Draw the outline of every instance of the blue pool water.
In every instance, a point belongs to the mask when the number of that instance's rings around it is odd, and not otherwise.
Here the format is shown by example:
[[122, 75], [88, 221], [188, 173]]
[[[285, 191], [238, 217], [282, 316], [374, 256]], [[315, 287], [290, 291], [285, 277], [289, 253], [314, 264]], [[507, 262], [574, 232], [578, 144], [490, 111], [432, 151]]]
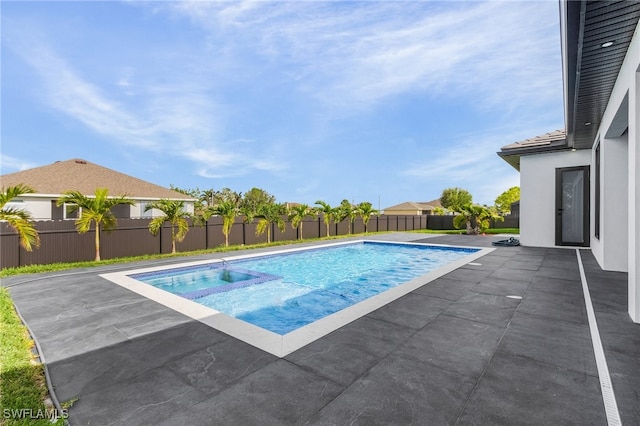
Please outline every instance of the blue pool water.
[[424, 245], [362, 242], [226, 262], [209, 264], [133, 275], [131, 277], [167, 291], [193, 300], [208, 307], [282, 335], [383, 292], [477, 251], [477, 249], [441, 247]]

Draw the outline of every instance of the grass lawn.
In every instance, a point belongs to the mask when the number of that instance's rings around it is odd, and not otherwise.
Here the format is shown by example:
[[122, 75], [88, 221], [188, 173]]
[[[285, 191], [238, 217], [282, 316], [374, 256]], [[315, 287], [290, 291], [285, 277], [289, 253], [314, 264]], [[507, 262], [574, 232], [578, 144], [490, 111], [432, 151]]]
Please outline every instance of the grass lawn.
[[26, 328], [21, 321], [15, 310], [7, 288], [0, 288], [0, 405], [2, 409], [0, 413], [0, 425], [64, 425], [62, 418], [52, 423], [51, 418], [56, 413], [52, 404], [44, 404], [48, 394], [43, 366], [35, 360], [31, 352], [33, 345]]

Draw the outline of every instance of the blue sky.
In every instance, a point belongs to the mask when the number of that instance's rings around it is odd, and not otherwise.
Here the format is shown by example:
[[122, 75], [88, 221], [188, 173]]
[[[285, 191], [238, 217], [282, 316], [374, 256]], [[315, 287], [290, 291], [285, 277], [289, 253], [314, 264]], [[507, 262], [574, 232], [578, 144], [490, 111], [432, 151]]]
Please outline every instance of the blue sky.
[[558, 9], [556, 0], [493, 2], [305, 1], [211, 2], [2, 2], [1, 174], [79, 157], [160, 185], [203, 189], [228, 187], [241, 193], [257, 186], [275, 195], [278, 201], [314, 203], [318, 198], [337, 205], [343, 198], [355, 202], [368, 201], [383, 208], [405, 201], [427, 201], [438, 197], [444, 188], [457, 186], [469, 190], [477, 203], [491, 204], [501, 192], [519, 183], [518, 173], [495, 154], [504, 145], [564, 127]]

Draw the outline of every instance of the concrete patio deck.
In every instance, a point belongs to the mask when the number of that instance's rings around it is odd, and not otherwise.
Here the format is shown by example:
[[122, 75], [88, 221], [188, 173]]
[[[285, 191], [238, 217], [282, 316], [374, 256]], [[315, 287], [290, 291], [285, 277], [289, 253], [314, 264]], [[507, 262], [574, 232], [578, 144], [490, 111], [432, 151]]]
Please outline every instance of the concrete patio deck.
[[[217, 257], [209, 255], [2, 279], [42, 350], [58, 400], [78, 399], [69, 410], [71, 425], [188, 425], [409, 424], [433, 425], [500, 424], [607, 424], [588, 322], [575, 249], [500, 247], [470, 265], [466, 265], [280, 359], [99, 277], [99, 273]], [[640, 424], [640, 325], [632, 323], [626, 312], [627, 274], [601, 271], [588, 249], [582, 251], [582, 260], [623, 425]], [[369, 237], [375, 239], [489, 247], [501, 237], [435, 236], [408, 232]]]

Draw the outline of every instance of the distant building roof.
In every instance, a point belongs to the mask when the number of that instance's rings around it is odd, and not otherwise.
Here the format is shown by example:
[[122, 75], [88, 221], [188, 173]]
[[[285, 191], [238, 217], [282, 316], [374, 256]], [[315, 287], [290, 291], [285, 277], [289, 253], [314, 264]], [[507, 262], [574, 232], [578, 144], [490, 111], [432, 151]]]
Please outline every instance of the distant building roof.
[[440, 198], [425, 202], [419, 202], [418, 204], [428, 205], [429, 206], [442, 208], [442, 204], [441, 203]]
[[113, 170], [81, 159], [72, 159], [65, 161], [59, 161], [49, 165], [8, 174], [0, 176], [0, 183], [3, 187], [14, 186], [18, 184], [24, 184], [33, 188], [39, 194], [57, 196], [68, 190], [76, 190], [87, 196], [94, 194], [97, 188], [108, 188], [110, 195], [126, 195], [133, 198], [144, 199], [168, 199], [193, 200], [193, 197], [183, 194]]
[[520, 156], [568, 149], [566, 138], [566, 132], [563, 130], [556, 130], [545, 134], [524, 140], [519, 142], [515, 142], [502, 147], [500, 152], [496, 153], [502, 158], [511, 165], [518, 170], [520, 169]]
[[416, 210], [423, 211], [432, 210], [436, 207], [441, 206], [438, 199], [433, 201], [437, 201], [438, 204], [429, 202], [430, 203], [416, 202], [406, 202], [383, 209], [386, 211], [392, 210], [390, 211], [397, 210]]

